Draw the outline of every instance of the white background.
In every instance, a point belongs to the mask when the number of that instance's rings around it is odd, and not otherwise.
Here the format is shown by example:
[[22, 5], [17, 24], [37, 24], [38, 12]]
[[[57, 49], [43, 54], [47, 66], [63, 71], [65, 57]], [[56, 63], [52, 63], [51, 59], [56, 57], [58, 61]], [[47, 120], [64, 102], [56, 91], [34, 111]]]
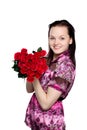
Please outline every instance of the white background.
[[40, 46], [44, 49], [48, 50], [48, 33], [48, 24], [56, 20], [65, 19], [72, 23], [75, 28], [76, 32], [76, 45], [77, 43], [76, 56], [77, 66], [76, 77], [74, 85], [69, 95], [63, 103], [64, 105], [65, 115], [65, 119], [67, 127], [67, 130], [82, 130], [87, 129], [86, 116], [87, 118], [87, 101], [86, 103], [87, 93], [86, 89], [87, 85], [86, 83], [87, 71], [87, 62], [86, 60], [87, 50], [86, 46], [87, 42], [87, 24], [86, 13], [87, 11], [86, 0], [60, 0], [31, 0], [33, 1], [25, 0], [0, 0], [0, 129], [5, 130], [29, 130], [29, 129], [25, 124], [24, 122], [25, 114], [26, 109], [31, 96], [31, 94], [26, 93], [25, 85], [25, 81], [22, 79], [18, 79], [17, 77], [17, 73], [12, 70], [13, 61], [12, 63], [14, 53], [18, 51], [20, 51], [20, 49], [24, 47], [28, 49], [30, 51], [35, 50]]

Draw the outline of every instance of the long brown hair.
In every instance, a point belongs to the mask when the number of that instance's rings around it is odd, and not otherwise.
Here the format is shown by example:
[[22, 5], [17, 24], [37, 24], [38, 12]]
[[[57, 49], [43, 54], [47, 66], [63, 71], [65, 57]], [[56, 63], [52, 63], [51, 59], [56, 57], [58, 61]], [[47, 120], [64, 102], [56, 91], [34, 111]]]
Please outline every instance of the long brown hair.
[[[48, 36], [49, 38], [51, 28], [57, 26], [63, 26], [67, 27], [69, 36], [70, 36], [71, 39], [72, 37], [72, 44], [69, 45], [69, 49], [70, 57], [74, 65], [76, 66], [75, 53], [76, 48], [75, 35], [75, 30], [73, 26], [66, 20], [61, 20], [57, 21], [52, 22], [54, 23], [49, 24]], [[48, 61], [47, 59], [48, 62], [48, 66], [53, 58], [53, 52], [51, 48], [49, 47], [48, 58], [47, 57]]]

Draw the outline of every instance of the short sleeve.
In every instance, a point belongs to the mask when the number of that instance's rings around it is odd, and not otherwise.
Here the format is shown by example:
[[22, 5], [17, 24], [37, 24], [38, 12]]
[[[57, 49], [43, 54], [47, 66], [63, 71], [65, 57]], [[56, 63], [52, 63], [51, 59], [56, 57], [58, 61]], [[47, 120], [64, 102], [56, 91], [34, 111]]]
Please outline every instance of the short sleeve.
[[57, 90], [63, 92], [61, 93], [66, 93], [67, 89], [69, 89], [69, 87], [71, 87], [72, 82], [73, 84], [74, 78], [74, 69], [72, 64], [65, 63], [67, 64], [63, 63], [55, 69], [54, 74], [51, 80], [49, 81], [48, 86], [53, 88]]

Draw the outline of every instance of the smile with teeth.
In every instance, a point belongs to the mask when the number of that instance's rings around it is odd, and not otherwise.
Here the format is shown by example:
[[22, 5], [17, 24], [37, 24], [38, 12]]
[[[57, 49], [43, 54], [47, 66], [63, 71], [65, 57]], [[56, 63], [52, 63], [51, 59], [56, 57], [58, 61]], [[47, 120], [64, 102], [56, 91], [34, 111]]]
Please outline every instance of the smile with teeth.
[[62, 47], [60, 46], [54, 46], [54, 49], [58, 49]]

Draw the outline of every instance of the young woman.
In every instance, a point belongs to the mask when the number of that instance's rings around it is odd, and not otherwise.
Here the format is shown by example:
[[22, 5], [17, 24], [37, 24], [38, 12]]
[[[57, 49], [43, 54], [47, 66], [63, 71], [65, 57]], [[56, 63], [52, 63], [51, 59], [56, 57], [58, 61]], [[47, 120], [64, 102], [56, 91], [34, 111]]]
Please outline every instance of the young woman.
[[65, 130], [64, 112], [62, 102], [67, 96], [71, 89], [73, 85], [75, 77], [75, 69], [76, 65], [75, 60], [75, 47], [76, 49], [75, 40], [75, 31], [73, 26], [66, 20], [62, 20], [58, 21], [55, 21], [49, 25], [48, 38], [49, 50], [47, 58], [48, 58], [47, 61], [49, 68], [41, 77], [39, 80], [35, 78], [33, 82], [34, 83], [27, 82], [26, 85], [27, 92], [32, 93], [30, 92], [34, 92], [32, 96], [26, 111], [25, 122], [32, 130]]

